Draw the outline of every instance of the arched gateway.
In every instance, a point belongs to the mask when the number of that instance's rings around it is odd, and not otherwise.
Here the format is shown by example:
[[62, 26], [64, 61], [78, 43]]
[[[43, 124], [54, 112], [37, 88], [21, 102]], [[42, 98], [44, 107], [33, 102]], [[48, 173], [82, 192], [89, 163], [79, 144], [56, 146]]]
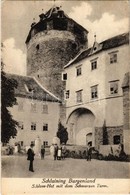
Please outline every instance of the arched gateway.
[[84, 146], [88, 144], [89, 142], [92, 145], [94, 145], [94, 125], [95, 117], [93, 113], [88, 109], [84, 108], [77, 108], [70, 114], [67, 120], [67, 126], [69, 137], [68, 143], [73, 144], [80, 145], [84, 145]]

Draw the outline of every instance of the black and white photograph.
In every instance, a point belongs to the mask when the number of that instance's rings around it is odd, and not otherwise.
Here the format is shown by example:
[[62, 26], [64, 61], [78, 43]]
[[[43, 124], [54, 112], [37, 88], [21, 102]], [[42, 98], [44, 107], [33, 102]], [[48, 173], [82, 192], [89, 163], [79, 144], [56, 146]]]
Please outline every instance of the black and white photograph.
[[61, 192], [86, 193], [111, 193], [128, 194], [130, 191], [130, 121], [130, 74], [129, 21], [129, 2], [124, 0], [120, 1], [73, 0], [23, 1], [10, 1], [1, 1], [1, 170], [2, 194], [23, 194], [28, 193], [32, 194]]

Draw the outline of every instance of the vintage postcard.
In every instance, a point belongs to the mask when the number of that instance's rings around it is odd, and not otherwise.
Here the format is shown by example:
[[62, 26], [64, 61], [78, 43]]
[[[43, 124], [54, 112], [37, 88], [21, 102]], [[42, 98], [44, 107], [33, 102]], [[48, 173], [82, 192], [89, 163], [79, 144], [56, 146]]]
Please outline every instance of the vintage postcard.
[[129, 37], [129, 2], [124, 0], [120, 1], [103, 1], [69, 0], [63, 1], [59, 0], [37, 1], [5, 1], [1, 1], [1, 50], [2, 56], [1, 60], [2, 64], [1, 69], [1, 171], [2, 195], [43, 194], [84, 194], [130, 194], [130, 189], [130, 90]]

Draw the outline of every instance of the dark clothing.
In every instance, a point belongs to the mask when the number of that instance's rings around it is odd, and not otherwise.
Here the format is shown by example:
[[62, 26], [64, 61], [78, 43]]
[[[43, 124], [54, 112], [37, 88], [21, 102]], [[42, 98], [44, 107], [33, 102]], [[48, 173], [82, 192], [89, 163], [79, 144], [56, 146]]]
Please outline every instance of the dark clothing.
[[87, 150], [87, 161], [91, 161], [92, 149], [92, 147], [88, 147]]
[[27, 154], [28, 155], [27, 160], [31, 161], [30, 162], [29, 169], [29, 171], [33, 171], [31, 172], [35, 171], [33, 169], [33, 164], [34, 156], [35, 156], [34, 152], [32, 148], [29, 148]]
[[42, 148], [41, 151], [41, 159], [44, 159], [45, 152], [45, 148]]
[[33, 160], [30, 160], [29, 168], [29, 172], [30, 171], [34, 172], [33, 167]]
[[58, 146], [56, 145], [54, 145], [54, 160], [58, 159], [57, 158], [58, 150]]
[[66, 149], [66, 147], [64, 146], [62, 146], [62, 159], [65, 159]]

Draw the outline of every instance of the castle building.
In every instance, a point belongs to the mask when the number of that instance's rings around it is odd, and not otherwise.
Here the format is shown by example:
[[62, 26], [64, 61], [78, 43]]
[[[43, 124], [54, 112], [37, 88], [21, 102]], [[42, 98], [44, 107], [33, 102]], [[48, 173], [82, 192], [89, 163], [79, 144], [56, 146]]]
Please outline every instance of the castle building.
[[20, 144], [22, 146], [28, 146], [32, 143], [36, 144], [35, 143], [36, 138], [39, 137], [41, 141], [41, 142], [45, 147], [51, 145], [53, 137], [55, 137], [58, 129], [59, 115], [60, 99], [58, 98], [47, 90], [33, 77], [16, 75], [14, 74], [7, 74], [8, 78], [12, 78], [16, 80], [18, 84], [17, 90], [16, 88], [15, 91], [15, 95], [17, 100], [17, 104], [10, 108], [9, 109], [12, 115], [14, 120], [15, 120], [19, 123], [19, 127], [17, 129], [17, 135], [15, 139], [11, 139], [9, 144], [13, 145], [16, 143]]
[[74, 58], [79, 51], [88, 47], [88, 38], [87, 40], [88, 31], [65, 14], [61, 7], [57, 7], [54, 5], [51, 9], [44, 14], [39, 15], [40, 19], [37, 23], [33, 22], [30, 30], [26, 40], [27, 52], [27, 75], [33, 76], [47, 89], [59, 98], [63, 98], [64, 93], [63, 92], [65, 88], [65, 83], [61, 79], [61, 73], [65, 64], [67, 64], [70, 60]]
[[123, 137], [128, 138], [129, 131], [130, 127], [130, 103], [129, 74], [129, 33], [125, 33], [120, 35], [113, 37], [100, 43], [95, 40], [93, 47], [92, 47], [81, 52], [72, 60], [64, 66], [64, 70], [63, 74], [66, 75], [66, 108], [67, 124], [69, 136], [69, 141], [71, 144], [82, 145], [86, 145], [89, 143], [96, 148], [99, 149], [101, 145], [105, 144], [112, 145], [116, 145], [120, 143], [124, 144], [125, 140], [127, 140]]

